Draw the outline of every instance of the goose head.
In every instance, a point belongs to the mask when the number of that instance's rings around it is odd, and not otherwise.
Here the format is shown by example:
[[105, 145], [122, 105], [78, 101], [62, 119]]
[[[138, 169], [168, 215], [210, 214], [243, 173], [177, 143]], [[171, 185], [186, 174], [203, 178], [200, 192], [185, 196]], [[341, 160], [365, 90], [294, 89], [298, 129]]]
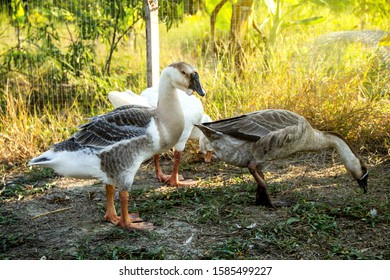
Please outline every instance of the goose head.
[[358, 182], [359, 187], [361, 187], [362, 188], [364, 193], [367, 193], [368, 183], [368, 177], [369, 173], [366, 166], [362, 162], [359, 157], [358, 159], [357, 157], [356, 163], [352, 166], [350, 166], [346, 165], [347, 171], [348, 169], [354, 179]]
[[369, 173], [364, 165], [362, 165], [361, 175], [362, 173], [362, 175], [356, 178], [354, 174], [353, 175], [361, 188], [362, 188], [364, 193], [367, 193], [368, 181], [368, 177]]
[[185, 92], [186, 94], [191, 95], [196, 91], [200, 96], [204, 96], [205, 92], [200, 83], [199, 76], [197, 71], [195, 67], [191, 65], [184, 62], [177, 62], [168, 66], [164, 71], [168, 71], [171, 79], [172, 85], [176, 88], [181, 90]]

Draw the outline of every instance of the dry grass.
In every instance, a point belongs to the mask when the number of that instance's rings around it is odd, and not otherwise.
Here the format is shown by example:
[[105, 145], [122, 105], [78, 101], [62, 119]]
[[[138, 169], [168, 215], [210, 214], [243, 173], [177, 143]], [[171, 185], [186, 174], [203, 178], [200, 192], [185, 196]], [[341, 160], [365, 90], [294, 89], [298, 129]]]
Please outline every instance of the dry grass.
[[5, 111], [0, 116], [0, 120], [2, 127], [0, 140], [1, 152], [1, 160], [3, 163], [10, 164], [36, 156], [38, 152], [47, 148], [50, 143], [54, 143], [62, 140], [69, 136], [75, 129], [74, 123], [82, 123], [82, 114], [77, 114], [77, 110], [63, 111], [60, 117], [49, 112], [47, 108], [38, 114], [37, 112], [31, 114], [30, 109], [27, 103], [27, 99], [28, 95], [20, 93], [16, 95], [10, 94], [6, 91], [4, 97], [6, 104]]
[[[313, 51], [313, 39], [324, 32], [324, 28], [331, 30], [338, 29], [337, 25], [342, 25], [339, 18], [324, 22], [322, 28], [318, 26], [295, 27], [279, 36], [273, 54], [273, 59], [267, 69], [263, 67], [263, 54], [256, 46], [245, 52], [246, 64], [239, 75], [229, 61], [228, 53], [222, 53], [219, 62], [212, 59], [207, 34], [203, 31], [208, 28], [208, 18], [203, 15], [196, 15], [186, 19], [184, 23], [166, 33], [165, 28], [161, 27], [161, 67], [178, 60], [184, 60], [196, 65], [200, 73], [202, 83], [208, 94], [202, 101], [206, 112], [215, 120], [265, 108], [282, 108], [292, 110], [303, 115], [317, 128], [324, 130], [335, 130], [342, 134], [359, 150], [363, 150], [383, 155], [389, 154], [390, 121], [388, 117], [390, 110], [389, 70], [380, 68], [376, 59], [372, 54], [373, 50], [359, 45], [336, 50], [319, 58], [317, 53]], [[27, 102], [34, 93], [36, 99], [48, 96], [54, 89], [44, 94], [28, 86], [5, 85], [1, 90], [1, 109], [0, 116], [1, 126], [0, 149], [1, 161], [6, 162], [24, 161], [48, 148], [52, 144], [69, 136], [85, 118], [111, 109], [106, 99], [106, 94], [111, 90], [123, 90], [127, 88], [139, 93], [146, 86], [145, 67], [145, 51], [137, 39], [136, 44], [122, 44], [120, 50], [116, 52], [112, 68], [113, 78], [94, 78], [86, 74], [78, 80], [71, 80], [69, 86], [81, 86], [83, 92], [92, 95], [95, 103], [94, 109], [86, 114], [84, 109], [91, 104], [73, 102], [73, 96], [65, 93], [59, 97], [64, 99], [67, 105], [59, 109], [54, 109], [44, 103], [38, 109]], [[43, 67], [37, 70], [38, 82], [47, 81], [47, 87], [53, 86], [48, 79], [49, 75], [43, 71], [49, 71], [50, 67]], [[100, 63], [105, 54], [105, 47], [98, 44], [96, 64]], [[357, 21], [345, 14], [345, 20]], [[13, 79], [19, 81], [20, 76], [15, 75]], [[187, 29], [192, 23], [194, 28]]]

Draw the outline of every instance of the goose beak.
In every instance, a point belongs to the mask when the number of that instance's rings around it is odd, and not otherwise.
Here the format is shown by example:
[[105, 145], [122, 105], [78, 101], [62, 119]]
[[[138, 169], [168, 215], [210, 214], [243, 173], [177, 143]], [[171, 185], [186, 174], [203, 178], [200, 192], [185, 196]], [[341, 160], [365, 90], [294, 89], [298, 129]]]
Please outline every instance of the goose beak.
[[191, 89], [196, 92], [201, 96], [203, 97], [206, 94], [200, 83], [199, 78], [199, 77], [198, 73], [195, 72], [190, 75], [191, 79], [189, 87], [189, 89]]
[[357, 180], [357, 181], [359, 185], [363, 190], [363, 194], [364, 192], [366, 195], [367, 191], [368, 181], [368, 177], [369, 173], [367, 172], [366, 174], [362, 176], [363, 177]]

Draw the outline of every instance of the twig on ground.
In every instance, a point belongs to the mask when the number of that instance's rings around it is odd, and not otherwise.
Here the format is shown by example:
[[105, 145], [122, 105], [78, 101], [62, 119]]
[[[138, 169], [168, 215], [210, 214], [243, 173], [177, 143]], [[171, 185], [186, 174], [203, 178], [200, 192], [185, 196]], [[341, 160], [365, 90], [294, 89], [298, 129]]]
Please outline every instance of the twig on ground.
[[33, 217], [32, 220], [39, 218], [43, 216], [44, 216], [60, 212], [66, 211], [71, 209], [74, 207], [65, 207], [67, 208], [62, 208], [52, 211], [40, 214]]

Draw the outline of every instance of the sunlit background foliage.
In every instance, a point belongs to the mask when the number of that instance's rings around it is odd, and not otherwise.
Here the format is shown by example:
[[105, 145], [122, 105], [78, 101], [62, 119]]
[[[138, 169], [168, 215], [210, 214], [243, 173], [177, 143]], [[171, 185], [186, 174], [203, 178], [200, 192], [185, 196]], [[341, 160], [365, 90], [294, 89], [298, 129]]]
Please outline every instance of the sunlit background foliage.
[[[293, 110], [307, 117], [315, 127], [326, 130], [336, 130], [345, 136], [358, 151], [383, 155], [389, 155], [390, 107], [390, 63], [389, 28], [390, 4], [388, 0], [346, 0], [342, 1], [324, 0], [172, 0], [159, 1], [161, 68], [175, 61], [182, 60], [196, 65], [208, 94], [202, 101], [206, 112], [214, 119], [218, 119], [265, 108], [283, 108]], [[129, 89], [139, 93], [146, 87], [145, 15], [143, 1], [97, 1], [83, 0], [43, 1], [0, 0], [0, 141], [1, 159], [3, 163], [22, 162], [45, 149], [51, 144], [68, 137], [85, 118], [112, 109], [107, 99], [108, 91]]]

